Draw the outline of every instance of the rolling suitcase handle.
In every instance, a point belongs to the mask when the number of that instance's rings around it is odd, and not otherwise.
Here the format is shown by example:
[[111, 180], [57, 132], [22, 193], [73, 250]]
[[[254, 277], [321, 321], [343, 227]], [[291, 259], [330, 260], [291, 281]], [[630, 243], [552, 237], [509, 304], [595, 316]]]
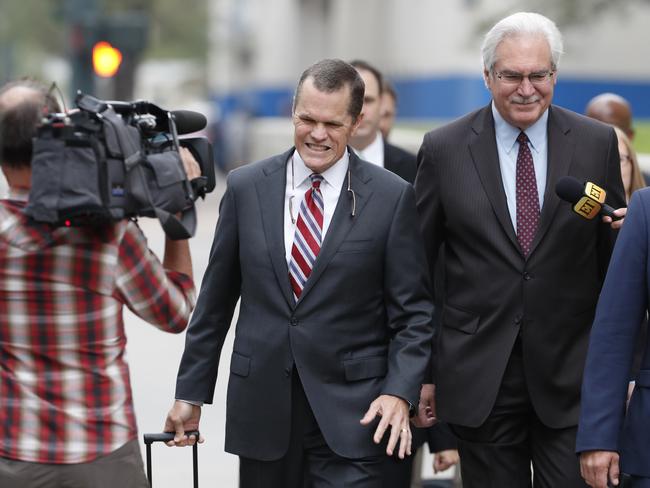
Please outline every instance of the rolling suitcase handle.
[[[157, 442], [167, 442], [173, 440], [175, 434], [172, 432], [166, 432], [164, 433], [152, 433], [143, 435], [146, 448], [147, 477], [149, 482], [149, 486], [152, 487], [151, 450], [151, 444]], [[193, 451], [193, 487], [198, 488], [198, 445], [199, 431], [188, 431], [185, 435], [195, 435], [197, 440], [192, 447]]]

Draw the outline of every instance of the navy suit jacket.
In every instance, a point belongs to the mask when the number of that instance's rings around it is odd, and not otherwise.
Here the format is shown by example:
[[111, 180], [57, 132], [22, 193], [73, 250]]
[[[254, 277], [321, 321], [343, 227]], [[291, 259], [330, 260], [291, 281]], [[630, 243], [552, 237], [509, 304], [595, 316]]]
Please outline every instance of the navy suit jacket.
[[[402, 179], [359, 158], [350, 150], [349, 176], [345, 179], [334, 215], [311, 274], [297, 303], [293, 300], [285, 254], [283, 217], [286, 181], [286, 164], [294, 149], [236, 170], [229, 175], [207, 268], [196, 308], [187, 332], [186, 344], [178, 375], [176, 398], [212, 403], [220, 354], [238, 299], [240, 307], [229, 374], [226, 428], [226, 451], [246, 457], [266, 461], [279, 459], [288, 451], [291, 420], [291, 376], [296, 369], [307, 397], [328, 446], [342, 457], [356, 458], [381, 455], [384, 449], [371, 440], [376, 425], [363, 426], [358, 423], [372, 401], [382, 393], [398, 396], [416, 406], [430, 355], [432, 305], [428, 289], [424, 251], [418, 228], [413, 187]], [[348, 182], [355, 195], [355, 213], [352, 217], [353, 197], [347, 190]]]
[[650, 187], [633, 193], [626, 219], [617, 241], [599, 302], [591, 335], [582, 390], [582, 406], [576, 448], [578, 452], [593, 450], [619, 451], [621, 458], [621, 467], [624, 472], [638, 476], [650, 477], [650, 358], [646, 341], [644, 358], [636, 379], [635, 390], [626, 413], [625, 403], [630, 369], [637, 340], [637, 335], [648, 309], [650, 266], [649, 256], [650, 246]]

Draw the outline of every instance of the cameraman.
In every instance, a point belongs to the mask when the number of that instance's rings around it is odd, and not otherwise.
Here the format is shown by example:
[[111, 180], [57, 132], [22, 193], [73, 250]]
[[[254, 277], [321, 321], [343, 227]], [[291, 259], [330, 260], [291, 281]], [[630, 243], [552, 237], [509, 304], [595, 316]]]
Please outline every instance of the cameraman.
[[[95, 227], [54, 227], [28, 220], [23, 212], [30, 190], [32, 139], [43, 114], [61, 111], [58, 104], [42, 85], [30, 80], [19, 80], [0, 87], [0, 164], [9, 186], [9, 198], [0, 202], [0, 486], [41, 487], [148, 487], [140, 453], [125, 350], [126, 341], [122, 313], [124, 304], [140, 317], [166, 332], [178, 333], [184, 330], [195, 301], [189, 242], [166, 240], [163, 264], [148, 250], [145, 237], [135, 223], [127, 220]], [[182, 157], [189, 179], [199, 175], [198, 165], [189, 152], [183, 150]]]

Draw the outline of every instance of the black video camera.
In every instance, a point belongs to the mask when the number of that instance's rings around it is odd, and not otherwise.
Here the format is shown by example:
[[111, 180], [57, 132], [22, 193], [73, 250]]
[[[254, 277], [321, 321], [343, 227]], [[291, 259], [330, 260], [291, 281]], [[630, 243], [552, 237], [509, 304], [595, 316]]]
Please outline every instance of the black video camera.
[[[58, 226], [94, 225], [141, 216], [158, 218], [166, 234], [173, 239], [185, 239], [194, 235], [196, 224], [195, 200], [214, 189], [215, 177], [211, 144], [204, 138], [179, 139], [178, 134], [197, 132], [206, 126], [206, 119], [201, 113], [187, 111], [167, 111], [147, 101], [126, 102], [101, 100], [79, 92], [75, 101], [77, 108], [67, 113], [47, 114], [39, 128], [33, 142], [32, 177], [29, 201], [25, 211], [32, 219]], [[202, 176], [191, 181], [187, 178], [179, 151], [180, 146], [188, 147], [199, 164]]]

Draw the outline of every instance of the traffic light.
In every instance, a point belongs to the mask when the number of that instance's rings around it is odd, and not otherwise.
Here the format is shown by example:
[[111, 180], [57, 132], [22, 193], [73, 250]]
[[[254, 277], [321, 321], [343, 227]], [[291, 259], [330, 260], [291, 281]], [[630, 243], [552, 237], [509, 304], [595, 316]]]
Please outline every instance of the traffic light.
[[94, 72], [100, 77], [109, 78], [114, 76], [117, 72], [121, 64], [123, 56], [120, 50], [116, 48], [106, 41], [100, 41], [95, 43], [92, 50], [92, 60]]
[[62, 0], [63, 4], [62, 12], [68, 25], [69, 39], [69, 56], [72, 68], [71, 96], [75, 96], [77, 90], [111, 99], [131, 99], [132, 95], [136, 68], [147, 42], [149, 21], [146, 13], [142, 11], [127, 10], [106, 15], [101, 7], [103, 0]]

